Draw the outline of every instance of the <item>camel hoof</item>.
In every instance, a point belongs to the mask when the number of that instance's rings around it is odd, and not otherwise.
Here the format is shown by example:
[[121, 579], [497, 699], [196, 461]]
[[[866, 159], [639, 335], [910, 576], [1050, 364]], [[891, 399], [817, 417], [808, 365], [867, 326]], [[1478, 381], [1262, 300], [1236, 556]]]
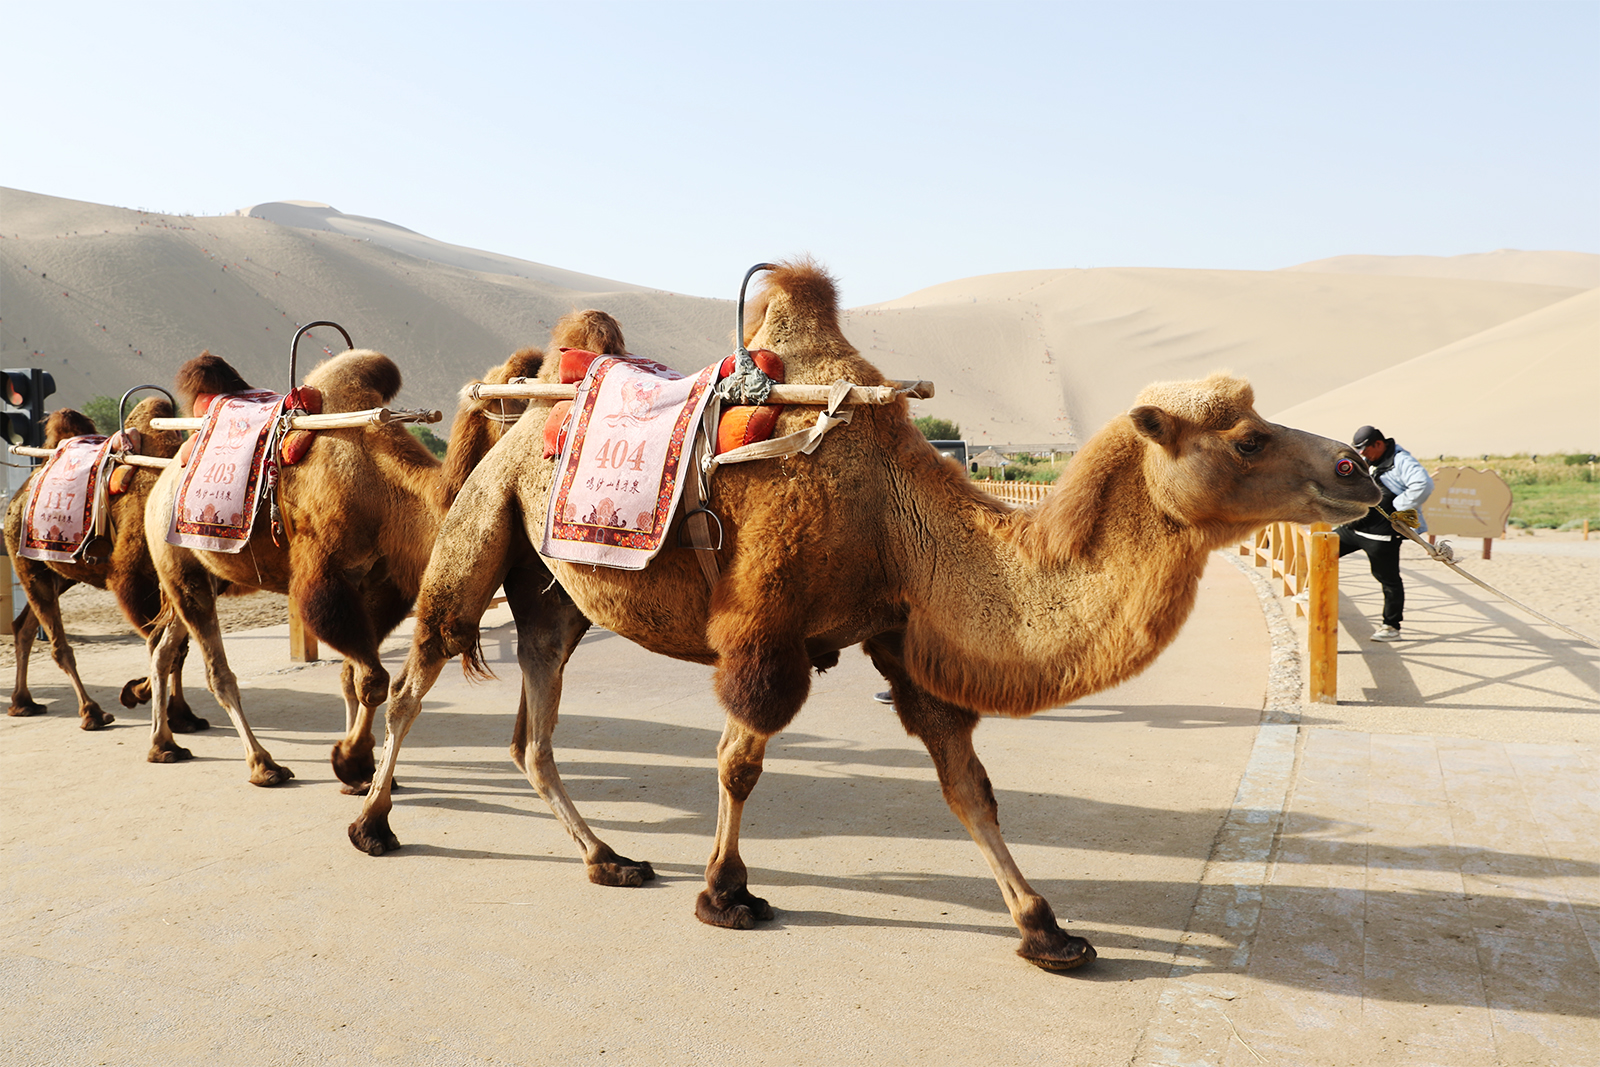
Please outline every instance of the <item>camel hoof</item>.
[[45, 713], [47, 709], [44, 705], [31, 701], [26, 701], [19, 703], [13, 703], [8, 711], [9, 715], [15, 717], [25, 717], [41, 715]]
[[1028, 939], [1017, 950], [1017, 954], [1029, 962], [1043, 969], [1056, 972], [1072, 970], [1096, 960], [1097, 953], [1086, 939], [1065, 934], [1057, 929], [1058, 938], [1050, 938], [1048, 944], [1032, 944]]
[[97, 705], [90, 705], [80, 711], [80, 729], [87, 731], [97, 730], [107, 726], [115, 721], [114, 715], [104, 711]]
[[123, 687], [119, 695], [120, 702], [126, 708], [134, 708], [148, 701], [150, 696], [150, 692], [147, 678], [130, 679]]
[[263, 787], [270, 787], [279, 785], [293, 778], [294, 774], [292, 770], [267, 759], [260, 763], [252, 766], [249, 780], [251, 784]]
[[615, 857], [609, 861], [586, 864], [588, 878], [592, 883], [605, 886], [634, 888], [642, 886], [645, 882], [654, 880], [656, 876], [652, 866], [647, 862], [635, 861], [622, 857]]
[[767, 901], [751, 894], [744, 887], [714, 896], [709, 890], [702, 890], [697, 898], [695, 912], [699, 920], [710, 925], [732, 929], [752, 929], [758, 921], [772, 920], [775, 913]]
[[187, 761], [193, 759], [193, 755], [191, 751], [174, 743], [160, 744], [153, 743], [147, 756], [147, 761], [152, 763], [167, 764]]
[[168, 728], [175, 733], [195, 733], [209, 729], [209, 720], [196, 716], [188, 707], [174, 708], [169, 706], [168, 713]]
[[371, 742], [348, 749], [342, 741], [331, 747], [330, 762], [336, 776], [345, 786], [342, 792], [352, 795], [365, 795], [369, 789], [376, 769], [376, 765]]
[[386, 816], [368, 819], [364, 816], [352, 822], [348, 828], [349, 839], [356, 849], [375, 857], [397, 850], [402, 846], [389, 827]]

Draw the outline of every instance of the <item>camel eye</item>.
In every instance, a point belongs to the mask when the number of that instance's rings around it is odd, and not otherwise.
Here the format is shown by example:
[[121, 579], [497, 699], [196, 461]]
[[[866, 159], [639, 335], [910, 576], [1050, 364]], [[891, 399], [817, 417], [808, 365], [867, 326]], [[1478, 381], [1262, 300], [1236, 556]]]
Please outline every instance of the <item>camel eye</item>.
[[1260, 438], [1250, 437], [1239, 440], [1233, 444], [1239, 455], [1250, 457], [1257, 454], [1263, 449], [1263, 443]]

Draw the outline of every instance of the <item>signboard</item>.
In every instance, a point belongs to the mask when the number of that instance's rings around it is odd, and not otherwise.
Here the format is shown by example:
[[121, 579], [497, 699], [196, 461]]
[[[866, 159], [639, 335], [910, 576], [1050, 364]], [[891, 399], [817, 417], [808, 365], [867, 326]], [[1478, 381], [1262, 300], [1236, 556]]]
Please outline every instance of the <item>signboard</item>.
[[1435, 487], [1421, 508], [1430, 534], [1485, 538], [1503, 537], [1512, 503], [1512, 492], [1503, 479], [1493, 471], [1454, 467], [1443, 467], [1431, 473]]

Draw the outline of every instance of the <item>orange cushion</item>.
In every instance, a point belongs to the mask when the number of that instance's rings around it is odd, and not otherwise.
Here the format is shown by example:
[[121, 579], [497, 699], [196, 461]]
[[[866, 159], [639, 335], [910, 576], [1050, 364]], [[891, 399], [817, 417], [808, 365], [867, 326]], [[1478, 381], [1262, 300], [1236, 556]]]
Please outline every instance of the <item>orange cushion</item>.
[[719, 422], [717, 442], [717, 455], [744, 445], [769, 439], [772, 435], [777, 420], [783, 409], [783, 405], [742, 405], [728, 408], [723, 413]]
[[118, 464], [112, 471], [108, 484], [108, 490], [111, 496], [123, 495], [131, 487], [137, 468], [126, 464]]
[[323, 410], [323, 398], [319, 389], [302, 385], [292, 390], [286, 399], [286, 410], [302, 409], [309, 414], [320, 414]]
[[282, 463], [292, 465], [301, 461], [309, 451], [315, 439], [315, 432], [307, 430], [292, 430], [285, 434], [280, 446], [280, 455]]
[[544, 446], [543, 453], [545, 458], [552, 458], [558, 455], [565, 443], [568, 420], [574, 401], [562, 400], [554, 405], [543, 429]]
[[191, 435], [182, 442], [178, 452], [177, 457], [181, 467], [186, 467], [192, 452], [196, 435]]

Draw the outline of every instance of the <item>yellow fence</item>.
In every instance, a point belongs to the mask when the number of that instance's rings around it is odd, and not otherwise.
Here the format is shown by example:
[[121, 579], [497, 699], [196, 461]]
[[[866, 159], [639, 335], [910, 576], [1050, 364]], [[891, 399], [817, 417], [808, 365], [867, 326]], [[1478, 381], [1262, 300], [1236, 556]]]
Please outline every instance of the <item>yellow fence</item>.
[[976, 480], [975, 484], [991, 495], [1005, 502], [1020, 506], [1029, 506], [1041, 502], [1053, 487], [1052, 484], [1021, 481], [1012, 481]]
[[1307, 644], [1309, 700], [1320, 703], [1337, 703], [1338, 561], [1339, 539], [1325, 522], [1306, 527], [1290, 523], [1274, 523], [1257, 532], [1252, 543], [1241, 544], [1239, 554], [1250, 557], [1256, 567], [1269, 569], [1275, 592], [1295, 603], [1295, 615], [1308, 618]]

